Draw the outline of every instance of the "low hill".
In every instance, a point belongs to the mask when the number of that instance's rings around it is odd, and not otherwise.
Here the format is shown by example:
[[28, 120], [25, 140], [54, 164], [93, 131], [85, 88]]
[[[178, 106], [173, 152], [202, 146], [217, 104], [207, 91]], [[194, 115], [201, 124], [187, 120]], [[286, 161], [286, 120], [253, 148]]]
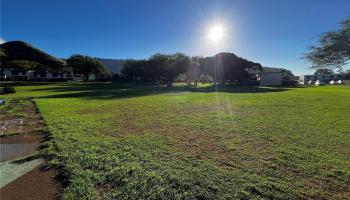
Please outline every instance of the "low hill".
[[123, 63], [127, 60], [119, 59], [107, 59], [95, 57], [95, 59], [99, 60], [102, 63], [114, 74], [120, 73], [121, 70], [123, 66]]
[[65, 66], [65, 62], [64, 61], [53, 56], [37, 48], [36, 48], [29, 44], [25, 42], [21, 41], [9, 41], [11, 42], [7, 42], [0, 45], [1, 51], [7, 56], [2, 57], [1, 62], [3, 64], [10, 61], [19, 60], [25, 60], [39, 63], [45, 66], [47, 66], [51, 68], [61, 68]]

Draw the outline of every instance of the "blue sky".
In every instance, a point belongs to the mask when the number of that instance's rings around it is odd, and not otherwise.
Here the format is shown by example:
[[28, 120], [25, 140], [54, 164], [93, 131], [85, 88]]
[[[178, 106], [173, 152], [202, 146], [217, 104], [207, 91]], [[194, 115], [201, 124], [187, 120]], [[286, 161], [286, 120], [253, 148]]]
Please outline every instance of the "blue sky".
[[[299, 58], [308, 47], [316, 41], [318, 35], [324, 32], [338, 28], [341, 20], [350, 16], [350, 0], [344, 0], [229, 0], [225, 1], [209, 0], [64, 0], [57, 1], [42, 0], [1, 0], [1, 39], [5, 41], [22, 40], [30, 43], [39, 48], [58, 57], [65, 58], [76, 53], [105, 58], [146, 58], [157, 52], [166, 53], [183, 52], [189, 55], [196, 55], [209, 56], [218, 51], [232, 52], [240, 56], [259, 63], [265, 66], [289, 68], [297, 75], [313, 72], [308, 69], [309, 65]], [[206, 36], [210, 28], [218, 24], [224, 28], [224, 37], [217, 46], [211, 43]]]

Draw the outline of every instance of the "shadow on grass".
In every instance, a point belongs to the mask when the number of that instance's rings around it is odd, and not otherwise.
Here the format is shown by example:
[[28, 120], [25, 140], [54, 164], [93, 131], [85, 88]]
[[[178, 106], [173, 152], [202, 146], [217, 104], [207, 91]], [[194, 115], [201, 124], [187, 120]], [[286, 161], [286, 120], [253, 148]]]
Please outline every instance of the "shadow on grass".
[[52, 92], [55, 94], [38, 97], [39, 98], [73, 98], [96, 99], [109, 99], [126, 98], [151, 95], [156, 95], [168, 93], [196, 92], [207, 93], [217, 92], [224, 93], [259, 93], [282, 92], [288, 90], [287, 88], [277, 87], [265, 87], [247, 86], [245, 87], [241, 86], [223, 85], [225, 86], [211, 85], [199, 87], [191, 87], [184, 85], [177, 85], [173, 87], [168, 87], [160, 85], [149, 85], [118, 83], [60, 83], [53, 87], [51, 86], [47, 88], [35, 88], [31, 91], [39, 91]]
[[4, 82], [0, 82], [0, 87], [8, 86], [12, 87], [19, 86], [35, 86], [50, 85], [57, 84], [57, 82], [37, 82], [21, 81], [2, 81]]

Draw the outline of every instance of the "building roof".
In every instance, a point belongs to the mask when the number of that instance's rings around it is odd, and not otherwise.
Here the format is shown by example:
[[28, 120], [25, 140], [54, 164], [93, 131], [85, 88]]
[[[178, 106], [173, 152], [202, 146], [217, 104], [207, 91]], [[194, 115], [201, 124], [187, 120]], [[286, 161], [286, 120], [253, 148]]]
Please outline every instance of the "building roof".
[[282, 68], [267, 67], [263, 67], [261, 72], [261, 70], [250, 70], [247, 72], [252, 73], [257, 73], [261, 74], [266, 73], [282, 73], [283, 76], [287, 76], [292, 75], [294, 76], [292, 72], [290, 70]]

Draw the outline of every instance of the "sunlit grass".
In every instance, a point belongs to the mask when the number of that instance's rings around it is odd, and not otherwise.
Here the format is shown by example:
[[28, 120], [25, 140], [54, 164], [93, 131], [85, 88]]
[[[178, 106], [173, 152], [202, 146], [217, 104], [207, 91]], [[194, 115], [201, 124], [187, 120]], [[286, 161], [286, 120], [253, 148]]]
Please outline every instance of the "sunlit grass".
[[349, 195], [350, 173], [350, 123], [350, 86], [334, 86], [303, 88], [282, 88], [212, 87], [208, 85], [202, 85], [198, 88], [189, 88], [180, 84], [173, 88], [124, 84], [56, 84], [16, 87], [17, 93], [4, 97], [9, 98], [33, 96], [47, 124], [52, 136], [47, 151], [54, 158], [49, 162], [58, 167], [69, 183], [61, 195], [64, 199], [83, 198], [92, 199], [102, 197], [109, 199], [236, 199], [252, 199], [256, 198], [277, 199], [321, 198], [330, 199], [345, 198]]

